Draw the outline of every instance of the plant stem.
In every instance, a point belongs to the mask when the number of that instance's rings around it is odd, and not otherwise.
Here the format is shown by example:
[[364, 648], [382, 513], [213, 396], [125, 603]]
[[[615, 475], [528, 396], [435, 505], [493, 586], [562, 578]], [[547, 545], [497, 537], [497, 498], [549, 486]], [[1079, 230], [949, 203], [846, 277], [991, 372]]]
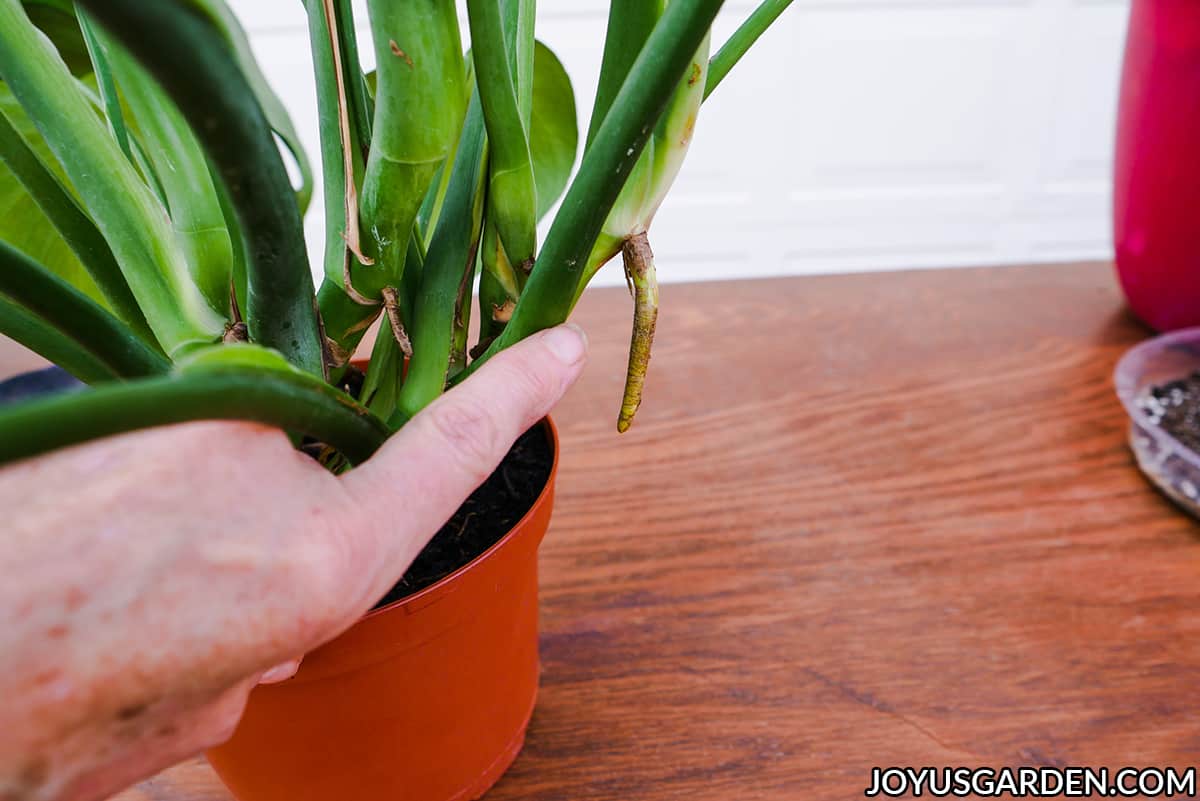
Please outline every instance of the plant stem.
[[514, 42], [508, 44], [499, 0], [467, 0], [472, 40], [472, 55], [488, 134], [490, 179], [489, 184], [489, 221], [494, 223], [508, 262], [523, 273], [532, 266], [536, 248], [536, 192], [527, 128], [522, 119], [514, 66], [508, 54], [515, 51], [516, 25], [511, 26]]
[[384, 286], [400, 287], [409, 243], [419, 211], [438, 170], [451, 152], [462, 125], [466, 99], [461, 37], [454, 3], [443, 0], [367, 0], [377, 63], [374, 133], [362, 188], [361, 222], [365, 253], [375, 261], [373, 265], [354, 266], [354, 287], [365, 296], [376, 300]]
[[422, 238], [420, 230], [414, 230], [409, 245], [404, 275], [404, 285], [398, 288], [384, 288], [386, 316], [380, 327], [370, 360], [360, 399], [368, 404], [371, 411], [384, 419], [390, 418], [395, 411], [406, 364], [412, 355], [412, 344], [407, 333], [407, 327], [413, 319], [415, 298], [419, 289], [419, 281], [423, 271], [424, 254], [421, 245]]
[[455, 159], [443, 210], [427, 254], [412, 327], [414, 354], [399, 398], [397, 411], [389, 421], [391, 427], [398, 428], [443, 392], [446, 386], [455, 344], [455, 323], [466, 275], [473, 274], [481, 226], [483, 185], [485, 170], [485, 131], [480, 100], [476, 92], [471, 99]]
[[118, 377], [110, 368], [69, 337], [20, 305], [0, 295], [0, 335], [8, 337], [50, 361], [85, 383], [95, 383], [111, 380]]
[[587, 136], [585, 148], [589, 147], [623, 85], [634, 63], [662, 14], [666, 4], [664, 0], [611, 0], [601, 69]]
[[710, 61], [704, 95], [705, 100], [711, 94], [744, 55], [790, 4], [793, 0], [764, 0], [734, 33]]
[[[381, 312], [382, 304], [364, 305], [352, 296], [346, 287], [353, 257], [348, 246], [347, 195], [362, 178], [366, 145], [360, 138], [358, 125], [349, 126], [351, 141], [348, 151], [343, 139], [343, 108], [341, 102], [345, 89], [339, 80], [346, 71], [339, 58], [341, 48], [333, 47], [337, 38], [332, 31], [324, 0], [306, 0], [313, 65], [316, 81], [318, 114], [325, 207], [324, 280], [318, 293], [318, 303], [328, 345], [332, 353], [330, 368], [334, 375], [346, 363], [369, 326]], [[344, 161], [348, 153], [354, 160], [354, 175], [348, 176]], [[352, 231], [358, 232], [357, 218]]]
[[[343, 207], [345, 226], [341, 233], [349, 252], [362, 264], [368, 265], [374, 262], [363, 254], [360, 239], [359, 212], [357, 185], [364, 141], [361, 128], [354, 125], [348, 85], [351, 73], [357, 78], [357, 69], [352, 73], [348, 70], [342, 47], [342, 36], [334, 0], [320, 0], [321, 12], [324, 16], [326, 30], [330, 43], [338, 122], [338, 127], [342, 166]], [[355, 295], [351, 281], [348, 261], [343, 277], [345, 289], [351, 296]], [[356, 298], [364, 306], [372, 306], [373, 300]]]
[[55, 328], [93, 356], [118, 376], [136, 377], [160, 374], [170, 369], [170, 362], [160, 353], [152, 349], [126, 325], [76, 289], [35, 262], [23, 253], [0, 241], [0, 293]]
[[359, 463], [370, 457], [387, 438], [389, 431], [380, 420], [343, 393], [305, 375], [250, 368], [231, 367], [199, 373], [100, 386], [91, 391], [23, 404], [0, 413], [0, 463], [32, 457], [46, 452], [116, 434], [168, 424], [198, 420], [243, 420], [267, 424], [316, 438], [340, 450], [352, 462]]
[[188, 0], [197, 11], [204, 13], [219, 30], [230, 47], [231, 54], [250, 86], [272, 129], [279, 137], [291, 155], [300, 174], [301, 185], [296, 188], [297, 202], [302, 212], [307, 211], [313, 190], [313, 180], [312, 169], [297, 132], [283, 103], [270, 86], [254, 56], [247, 34], [225, 0]]
[[659, 294], [653, 255], [648, 239], [644, 233], [635, 236], [626, 241], [622, 251], [626, 277], [634, 293], [635, 309], [626, 379], [617, 426], [618, 432], [623, 433], [628, 430], [640, 406], [658, 317]]
[[171, 95], [199, 138], [227, 188], [248, 247], [248, 291], [246, 320], [251, 340], [280, 351], [291, 363], [318, 376], [324, 373], [323, 354], [299, 208], [271, 128], [218, 26], [180, 0], [80, 0], [104, 26], [125, 43]]
[[466, 374], [491, 355], [533, 333], [563, 322], [569, 314], [581, 275], [594, 244], [615, 201], [691, 60], [704, 40], [723, 0], [673, 0], [644, 46], [584, 157], [579, 171], [568, 190], [537, 263], [511, 319], [501, 335]]
[[335, 0], [335, 10], [339, 43], [338, 49], [342, 56], [343, 70], [346, 75], [346, 91], [354, 122], [363, 151], [361, 155], [365, 162], [372, 135], [372, 119], [374, 112], [374, 105], [368, 90], [366, 79], [362, 72], [360, 55], [352, 5], [350, 0]]
[[149, 343], [157, 344], [108, 244], [90, 218], [82, 211], [66, 189], [23, 140], [6, 116], [0, 113], [0, 158], [23, 186], [80, 261], [116, 314]]

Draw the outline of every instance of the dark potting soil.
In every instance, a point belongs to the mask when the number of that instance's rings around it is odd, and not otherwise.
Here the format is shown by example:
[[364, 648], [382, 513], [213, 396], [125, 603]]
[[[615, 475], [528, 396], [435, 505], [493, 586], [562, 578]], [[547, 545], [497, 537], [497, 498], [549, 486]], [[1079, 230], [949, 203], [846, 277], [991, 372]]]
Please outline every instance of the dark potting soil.
[[1160, 427], [1182, 444], [1194, 451], [1200, 452], [1200, 370], [1186, 377], [1157, 386], [1139, 400], [1139, 405], [1151, 423]]
[[502, 463], [464, 503], [422, 551], [404, 576], [375, 607], [380, 607], [408, 596], [438, 581], [482, 554], [509, 532], [531, 507], [549, 479], [553, 453], [543, 425], [538, 423], [519, 438]]

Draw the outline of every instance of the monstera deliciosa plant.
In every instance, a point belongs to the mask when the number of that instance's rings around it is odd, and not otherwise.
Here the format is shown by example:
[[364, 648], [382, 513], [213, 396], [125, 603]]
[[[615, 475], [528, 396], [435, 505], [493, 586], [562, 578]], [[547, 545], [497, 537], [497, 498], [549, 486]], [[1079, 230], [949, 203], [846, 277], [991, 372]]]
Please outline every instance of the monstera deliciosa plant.
[[[657, 283], [647, 232], [686, 155], [702, 102], [790, 0], [766, 0], [710, 61], [709, 32], [722, 0], [613, 0], [601, 72], [581, 162], [571, 180], [579, 146], [573, 90], [560, 62], [535, 36], [534, 0], [467, 0], [471, 47], [465, 54], [455, 2], [448, 0], [368, 0], [377, 71], [363, 73], [350, 0], [305, 0], [316, 77], [325, 206], [324, 281], [315, 290], [301, 227], [314, 182], [294, 128], [252, 57], [245, 34], [221, 0], [0, 0], [0, 324], [0, 330], [93, 386], [89, 391], [23, 404], [0, 413], [0, 460], [11, 460], [130, 429], [201, 418], [249, 419], [286, 429], [334, 470], [362, 461], [420, 409], [499, 350], [566, 319], [596, 270], [620, 253], [636, 304], [627, 384], [617, 427], [627, 429], [640, 401], [657, 313]], [[348, 363], [369, 325], [384, 318], [364, 378]], [[536, 225], [567, 189], [543, 244]], [[478, 341], [468, 341], [471, 314], [478, 314]]]
[[[565, 320], [598, 269], [621, 253], [635, 306], [627, 380], [617, 427], [627, 429], [640, 402], [657, 314], [658, 290], [647, 230], [681, 167], [704, 100], [790, 0], [765, 0], [711, 60], [709, 32], [723, 0], [613, 0], [594, 107], [573, 178], [579, 144], [573, 88], [557, 58], [535, 38], [535, 0], [466, 0], [472, 48], [465, 54], [455, 0], [366, 0], [377, 70], [363, 73], [350, 0], [305, 0], [319, 110], [325, 225], [322, 284], [315, 289], [301, 223], [315, 183], [290, 121], [251, 57], [246, 38], [223, 0], [0, 0], [0, 330], [93, 386], [85, 391], [36, 400], [0, 410], [0, 463], [135, 428], [199, 419], [242, 419], [284, 428], [295, 443], [337, 473], [363, 461], [426, 405], [506, 346]], [[232, 739], [209, 752], [209, 761], [239, 801], [411, 799], [455, 801], [480, 797], [515, 759], [531, 719], [539, 682], [537, 548], [549, 525], [557, 440], [549, 422], [537, 426], [544, 448], [515, 446], [503, 466], [468, 501], [431, 541], [405, 578], [353, 627], [306, 655], [295, 677], [253, 690]], [[381, 326], [365, 372], [350, 362], [370, 326]], [[538, 221], [558, 203], [544, 242], [538, 242]]]

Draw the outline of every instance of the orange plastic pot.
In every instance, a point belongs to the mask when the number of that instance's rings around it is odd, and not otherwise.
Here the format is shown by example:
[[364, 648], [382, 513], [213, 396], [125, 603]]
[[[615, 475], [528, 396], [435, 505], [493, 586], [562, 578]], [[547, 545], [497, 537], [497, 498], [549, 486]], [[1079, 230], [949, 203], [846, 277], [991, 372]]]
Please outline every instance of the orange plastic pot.
[[551, 518], [558, 449], [557, 431], [548, 419], [543, 423], [554, 454], [549, 480], [533, 506], [505, 537], [478, 558], [425, 590], [372, 612], [336, 639], [306, 656], [296, 676], [282, 683], [255, 688], [233, 738], [207, 755], [220, 778], [240, 801], [465, 801], [482, 796], [513, 762], [521, 748], [538, 691], [538, 627], [537, 550]]

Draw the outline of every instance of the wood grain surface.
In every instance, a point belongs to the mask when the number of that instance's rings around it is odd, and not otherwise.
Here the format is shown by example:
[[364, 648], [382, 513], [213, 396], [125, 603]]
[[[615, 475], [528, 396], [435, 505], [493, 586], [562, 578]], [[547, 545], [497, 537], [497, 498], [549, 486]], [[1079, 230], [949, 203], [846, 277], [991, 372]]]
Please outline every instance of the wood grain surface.
[[[524, 753], [487, 801], [836, 800], [861, 797], [873, 766], [1195, 765], [1200, 749], [1200, 542], [1196, 526], [1153, 491], [1133, 466], [1109, 374], [1122, 351], [1148, 333], [1125, 313], [1107, 264], [1078, 264], [664, 286], [658, 340], [642, 411], [632, 432], [618, 439], [615, 429], [631, 308], [623, 291], [591, 292], [576, 318], [590, 331], [594, 351], [588, 373], [558, 411], [564, 451], [556, 519], [542, 551], [543, 690]], [[122, 801], [213, 801], [229, 799], [206, 766], [196, 759], [119, 796]]]

